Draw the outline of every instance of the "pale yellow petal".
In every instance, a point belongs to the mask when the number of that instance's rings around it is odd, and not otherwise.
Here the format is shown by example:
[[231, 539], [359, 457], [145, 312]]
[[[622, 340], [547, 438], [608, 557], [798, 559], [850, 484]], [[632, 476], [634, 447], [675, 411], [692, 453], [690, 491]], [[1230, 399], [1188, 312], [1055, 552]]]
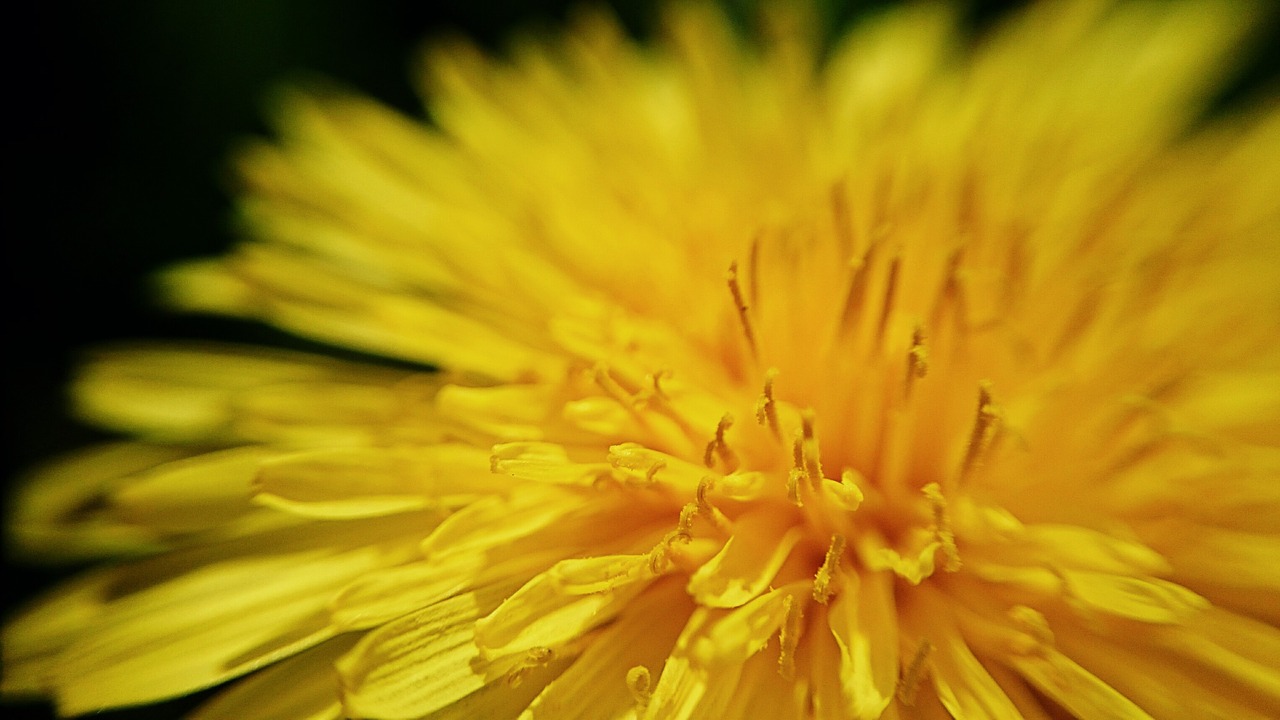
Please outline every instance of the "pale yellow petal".
[[668, 580], [654, 585], [630, 603], [617, 620], [598, 636], [568, 670], [544, 689], [521, 716], [522, 720], [594, 720], [598, 718], [626, 717], [629, 711], [635, 711], [640, 703], [629, 684], [629, 674], [633, 668], [642, 667], [646, 678], [644, 692], [651, 692], [662, 666], [693, 608], [678, 581]]
[[[323, 357], [253, 348], [211, 345], [188, 347], [143, 346], [99, 351], [80, 372], [72, 391], [79, 414], [94, 422], [164, 441], [196, 441], [225, 439], [282, 440], [312, 424], [316, 435], [326, 428], [361, 428], [376, 420], [389, 420], [407, 415], [415, 394], [394, 395], [391, 388], [417, 377], [407, 372], [346, 363]], [[416, 398], [431, 397], [430, 384], [415, 380]]]
[[1078, 717], [1105, 718], [1119, 720], [1150, 720], [1151, 716], [1131, 700], [1065, 655], [1055, 649], [1047, 649], [1044, 653], [1035, 655], [1013, 656], [1006, 662], [1032, 685], [1049, 698]]
[[75, 559], [115, 554], [152, 552], [162, 548], [160, 534], [148, 528], [124, 521], [107, 510], [109, 499], [121, 480], [191, 454], [185, 450], [129, 443], [122, 443], [85, 450], [56, 462], [38, 471], [21, 486], [13, 502], [10, 526], [15, 549], [47, 559]]
[[707, 622], [713, 617], [707, 609], [699, 608], [690, 617], [677, 640], [676, 647], [664, 663], [660, 678], [642, 715], [645, 720], [689, 720], [693, 718], [716, 717], [726, 708], [737, 685], [741, 670], [741, 663], [732, 663], [710, 667], [693, 658], [691, 652], [692, 646], [703, 640]]
[[486, 677], [475, 643], [474, 623], [495, 607], [517, 586], [510, 581], [491, 584], [431, 605], [398, 620], [391, 621], [370, 633], [337, 663], [342, 682], [342, 703], [346, 714], [361, 717], [411, 718], [430, 714], [480, 690], [492, 682], [502, 686], [502, 681]]
[[356, 635], [345, 635], [324, 642], [293, 657], [274, 664], [220, 692], [211, 700], [202, 705], [189, 717], [193, 720], [339, 720], [343, 714], [338, 698], [335, 661], [360, 638]]
[[842, 702], [851, 717], [865, 719], [878, 717], [893, 698], [898, 676], [898, 620], [893, 600], [893, 579], [881, 571], [848, 578], [840, 584], [827, 612], [829, 628], [839, 650], [837, 657], [840, 671], [837, 677], [843, 691]]
[[576, 560], [564, 560], [528, 582], [489, 615], [475, 624], [476, 643], [485, 658], [500, 658], [524, 653], [540, 648], [555, 650], [572, 642], [590, 630], [615, 618], [654, 579], [649, 556], [607, 556]]
[[327, 518], [348, 518], [381, 515], [440, 506], [457, 506], [503, 487], [488, 470], [488, 452], [470, 446], [442, 444], [422, 450], [371, 448], [324, 449], [286, 455], [263, 464], [256, 477], [256, 501], [261, 504], [308, 517]]
[[766, 507], [743, 516], [733, 523], [732, 534], [718, 554], [700, 568], [690, 577], [688, 590], [699, 603], [711, 607], [738, 607], [750, 601], [766, 589], [801, 538], [803, 532], [794, 525], [788, 514], [775, 507]]
[[106, 569], [76, 579], [54, 590], [52, 594], [7, 619], [0, 641], [4, 670], [0, 688], [6, 696], [47, 695], [53, 690], [54, 674], [60, 654], [99, 619], [107, 605], [113, 574]]
[[810, 582], [795, 582], [768, 592], [708, 623], [707, 629], [690, 643], [691, 656], [697, 664], [708, 667], [717, 667], [741, 663], [761, 650], [779, 630], [786, 618], [788, 606], [801, 604], [810, 592]]
[[283, 658], [331, 636], [324, 608], [330, 597], [357, 574], [405, 558], [413, 544], [393, 539], [424, 518], [408, 516], [390, 523], [286, 529], [210, 547], [174, 553], [115, 571], [111, 591], [116, 597], [59, 659], [54, 676], [57, 703], [62, 712], [78, 713], [172, 697], [212, 685]]
[[1157, 717], [1194, 716], [1232, 718], [1264, 718], [1273, 716], [1280, 703], [1280, 632], [1275, 627], [1213, 608], [1179, 625], [1149, 626], [1125, 624], [1115, 627], [1105, 635], [1060, 633], [1059, 645], [1077, 661]]

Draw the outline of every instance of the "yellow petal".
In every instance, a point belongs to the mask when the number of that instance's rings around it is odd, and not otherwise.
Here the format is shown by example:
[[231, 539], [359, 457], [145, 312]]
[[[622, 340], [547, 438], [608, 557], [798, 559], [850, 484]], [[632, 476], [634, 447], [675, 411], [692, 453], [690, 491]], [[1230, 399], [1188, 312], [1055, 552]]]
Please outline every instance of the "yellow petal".
[[1140, 626], [1125, 624], [1104, 635], [1062, 633], [1059, 642], [1064, 652], [1157, 717], [1179, 715], [1262, 719], [1272, 717], [1280, 704], [1280, 633], [1273, 627], [1214, 607], [1178, 625]]
[[637, 706], [637, 700], [628, 684], [628, 673], [634, 668], [643, 666], [651, 690], [663, 662], [669, 654], [693, 607], [677, 580], [657, 583], [631, 602], [615, 622], [599, 635], [568, 670], [544, 689], [521, 716], [521, 720], [593, 720], [597, 718], [624, 717]]
[[609, 463], [580, 463], [571, 461], [563, 446], [541, 442], [519, 442], [494, 445], [491, 457], [491, 466], [494, 472], [505, 474], [518, 479], [543, 482], [590, 486], [600, 479], [612, 476]]
[[577, 560], [565, 560], [529, 581], [493, 612], [475, 624], [476, 643], [485, 658], [500, 658], [528, 652], [537, 648], [556, 649], [569, 643], [593, 628], [611, 620], [634, 598], [641, 593], [653, 578], [648, 554], [628, 556], [608, 556]]
[[573, 550], [565, 547], [540, 548], [535, 552], [518, 552], [497, 556], [482, 554], [457, 554], [438, 560], [422, 561], [367, 573], [343, 589], [330, 603], [330, 621], [339, 630], [362, 629], [388, 622], [428, 605], [501, 581], [508, 581], [521, 584]]
[[116, 569], [112, 591], [120, 597], [112, 601], [83, 635], [62, 654], [55, 670], [56, 698], [60, 711], [72, 714], [171, 697], [212, 685], [296, 653], [330, 636], [325, 606], [331, 596], [354, 576], [379, 566], [403, 560], [413, 545], [389, 540], [423, 519], [410, 516], [396, 523], [363, 523], [323, 528], [291, 528], [201, 549], [173, 553], [130, 567]]
[[[929, 673], [937, 698], [953, 717], [1018, 717], [1017, 708], [991, 676], [970, 647], [970, 637], [961, 634], [956, 615], [966, 610], [956, 600], [932, 588], [922, 588], [915, 596], [916, 603], [906, 621], [911, 632], [917, 639], [911, 644], [918, 648], [928, 642], [920, 671]], [[927, 696], [928, 692], [918, 687], [912, 700]]]
[[898, 623], [893, 594], [893, 579], [883, 572], [846, 577], [827, 611], [829, 627], [838, 647], [839, 681], [843, 690], [843, 705], [853, 718], [878, 718], [893, 697], [898, 675]]
[[1086, 670], [1070, 658], [1055, 649], [1047, 649], [1041, 654], [1010, 657], [1008, 663], [1032, 685], [1049, 698], [1078, 717], [1115, 718], [1119, 720], [1150, 720], [1151, 716], [1111, 686]]
[[[193, 263], [168, 270], [163, 281], [173, 303], [190, 310], [235, 314], [263, 319], [302, 335], [384, 356], [474, 373], [479, 377], [513, 381], [534, 372], [553, 375], [558, 363], [470, 316], [435, 303], [400, 283], [365, 282], [334, 262], [278, 246], [256, 245], [243, 247], [238, 254], [222, 264]], [[190, 288], [216, 287], [225, 288], [219, 295], [191, 294]]]
[[738, 607], [750, 601], [766, 589], [803, 535], [803, 531], [793, 524], [790, 513], [778, 511], [774, 506], [750, 512], [734, 522], [731, 536], [719, 553], [701, 567], [689, 578], [688, 590], [699, 603], [711, 607]]
[[1208, 601], [1180, 585], [1154, 578], [1109, 575], [1100, 573], [1064, 571], [1062, 575], [1071, 601], [1091, 610], [1153, 623], [1176, 623], [1208, 607]]
[[263, 447], [246, 447], [200, 455], [164, 464], [123, 481], [111, 501], [118, 515], [127, 521], [169, 533], [188, 533], [227, 525], [254, 510], [250, 502], [252, 479], [263, 462], [280, 453]]
[[190, 715], [191, 720], [277, 720], [283, 718], [298, 720], [339, 720], [343, 714], [334, 689], [335, 661], [359, 639], [357, 635], [345, 635], [322, 643], [295, 656], [275, 664], [221, 692]]
[[741, 666], [737, 664], [711, 668], [695, 660], [692, 655], [693, 646], [703, 639], [708, 622], [713, 619], [712, 611], [699, 607], [689, 618], [677, 639], [676, 646], [665, 662], [660, 677], [642, 717], [646, 720], [686, 720], [697, 717], [715, 717], [725, 708], [736, 685]]
[[298, 515], [321, 518], [349, 518], [374, 516], [422, 509], [437, 505], [459, 505], [502, 487], [488, 471], [486, 451], [466, 446], [441, 444], [417, 452], [380, 448], [350, 448], [317, 450], [283, 456], [264, 464], [257, 475], [257, 502]]
[[710, 623], [707, 630], [691, 644], [691, 655], [698, 664], [709, 667], [724, 664], [740, 663], [761, 650], [768, 642], [770, 637], [779, 631], [786, 617], [787, 598], [791, 598], [791, 603], [801, 605], [810, 593], [810, 582], [796, 582], [771, 591], [734, 610]]
[[[188, 347], [139, 347], [99, 351], [81, 371], [72, 390], [79, 414], [94, 422], [165, 441], [198, 441], [217, 439], [275, 440], [289, 437], [291, 429], [313, 425], [317, 430], [336, 425], [368, 425], [375, 417], [389, 420], [405, 414], [405, 398], [393, 395], [389, 389], [413, 376], [409, 373], [344, 363], [327, 358], [296, 353], [211, 345]], [[430, 397], [429, 383], [417, 382], [418, 392]], [[262, 396], [267, 391], [279, 401]]]
[[129, 443], [122, 443], [85, 450], [54, 463], [35, 473], [19, 490], [12, 509], [11, 530], [16, 548], [50, 559], [74, 559], [119, 553], [142, 553], [163, 548], [159, 532], [121, 520], [108, 510], [112, 493], [127, 478], [188, 455], [184, 450]]
[[532, 486], [523, 488], [512, 497], [489, 497], [471, 504], [446, 518], [423, 542], [422, 547], [427, 556], [438, 557], [454, 553], [474, 552], [514, 541], [556, 523], [578, 508], [573, 496], [559, 493], [555, 489]]
[[49, 695], [53, 689], [54, 675], [59, 655], [100, 618], [107, 604], [112, 576], [111, 571], [102, 570], [78, 578], [58, 588], [48, 597], [8, 619], [1, 637], [0, 650], [3, 654], [4, 672], [0, 687], [5, 695]]
[[439, 710], [482, 689], [492, 681], [478, 665], [479, 652], [475, 644], [475, 622], [499, 604], [516, 586], [510, 582], [499, 582], [431, 605], [400, 619], [387, 623], [366, 636], [336, 664], [341, 677], [343, 709], [349, 716], [402, 718], [419, 717]]

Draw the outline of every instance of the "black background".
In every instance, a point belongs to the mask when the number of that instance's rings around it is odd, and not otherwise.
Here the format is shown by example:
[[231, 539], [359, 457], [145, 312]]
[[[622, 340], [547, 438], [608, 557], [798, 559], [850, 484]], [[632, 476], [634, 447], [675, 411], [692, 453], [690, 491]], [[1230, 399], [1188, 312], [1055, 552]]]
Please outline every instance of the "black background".
[[[43, 459], [105, 436], [67, 418], [63, 389], [79, 350], [115, 340], [134, 338], [210, 338], [288, 344], [288, 338], [267, 329], [228, 321], [167, 315], [152, 304], [146, 280], [156, 270], [182, 258], [216, 254], [233, 242], [226, 157], [243, 138], [266, 135], [264, 100], [274, 87], [318, 77], [358, 90], [412, 114], [420, 114], [407, 69], [423, 39], [458, 32], [496, 48], [513, 28], [557, 25], [572, 3], [507, 0], [356, 2], [327, 0], [135, 0], [109, 3], [29, 4], [25, 20], [10, 18], [6, 70], [3, 256], [3, 466], [6, 481]], [[67, 573], [6, 564], [3, 611]], [[1275, 81], [1279, 34], [1273, 22], [1266, 34], [1272, 41], [1227, 95], [1226, 102]], [[177, 717], [197, 703], [187, 699], [148, 708], [99, 715], [117, 720]], [[642, 34], [654, 24], [651, 3], [634, 0], [613, 5], [631, 31]], [[0, 709], [5, 718], [49, 718], [41, 705], [12, 705]], [[978, 2], [973, 15], [981, 22], [1015, 2]], [[830, 11], [845, 19], [860, 9]]]

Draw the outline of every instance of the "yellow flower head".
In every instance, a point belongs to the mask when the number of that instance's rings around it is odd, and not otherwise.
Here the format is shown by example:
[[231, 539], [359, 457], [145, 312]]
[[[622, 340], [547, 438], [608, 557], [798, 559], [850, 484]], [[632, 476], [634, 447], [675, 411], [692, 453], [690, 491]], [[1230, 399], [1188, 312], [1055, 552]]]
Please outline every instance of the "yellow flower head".
[[85, 417], [138, 436], [47, 469], [20, 499], [13, 532], [44, 555], [133, 558], [83, 575], [6, 627], [4, 691], [51, 696], [66, 715], [159, 700], [239, 678], [196, 718], [1004, 718], [1277, 717], [1280, 704], [1280, 115], [1274, 106], [1211, 124], [1195, 124], [1251, 14], [1236, 2], [1119, 3], [1082, 1], [1036, 4], [974, 43], [943, 6], [906, 7], [871, 17], [824, 55], [799, 11], [774, 12], [749, 44], [708, 6], [673, 6], [660, 41], [639, 47], [602, 16], [588, 15], [561, 39], [518, 42], [502, 62], [459, 44], [437, 48], [424, 65], [431, 126], [419, 125], [358, 97], [292, 95], [282, 103], [282, 140], [241, 157], [250, 240], [228, 257], [174, 269], [164, 280], [178, 306], [260, 319], [298, 334], [404, 362], [386, 366], [232, 347], [132, 348], [100, 353], [74, 388]]

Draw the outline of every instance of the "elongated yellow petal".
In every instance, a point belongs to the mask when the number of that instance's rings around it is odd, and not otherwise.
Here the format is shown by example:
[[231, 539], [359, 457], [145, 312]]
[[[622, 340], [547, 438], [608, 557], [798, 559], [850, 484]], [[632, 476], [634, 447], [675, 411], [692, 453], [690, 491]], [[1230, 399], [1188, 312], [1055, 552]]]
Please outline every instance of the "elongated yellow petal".
[[190, 717], [194, 720], [270, 720], [288, 717], [298, 720], [340, 720], [343, 711], [333, 691], [335, 660], [350, 649], [359, 637], [346, 635], [328, 641], [272, 666], [240, 682], [202, 706]]
[[480, 656], [475, 644], [474, 622], [498, 605], [515, 587], [512, 582], [499, 582], [428, 606], [406, 617], [386, 624], [369, 634], [337, 663], [342, 680], [344, 712], [353, 716], [405, 718], [427, 715], [479, 691], [491, 682], [482, 669], [474, 667]]
[[689, 582], [689, 592], [701, 603], [710, 607], [738, 607], [752, 600], [765, 590], [802, 536], [789, 522], [785, 514], [770, 509], [742, 517], [735, 523], [733, 533], [720, 552], [692, 575]]
[[839, 650], [837, 657], [841, 690], [839, 710], [832, 708], [833, 713], [846, 712], [854, 718], [878, 718], [893, 697], [898, 675], [898, 623], [892, 599], [892, 580], [884, 573], [873, 573], [843, 581], [827, 613], [830, 631]]
[[501, 605], [475, 625], [476, 643], [484, 657], [497, 658], [528, 652], [537, 648], [558, 649], [595, 627], [612, 619], [645, 588], [653, 578], [648, 555], [594, 557], [587, 560], [565, 560], [531, 580]]
[[[647, 706], [663, 662], [671, 651], [683, 623], [671, 622], [672, 615], [693, 610], [679, 582], [669, 580], [655, 584], [630, 603], [626, 609], [559, 678], [549, 684], [533, 701], [521, 716], [521, 720], [537, 720], [541, 719], [588, 720], [599, 718], [627, 717], [629, 712], [642, 713]], [[581, 702], [584, 697], [591, 698], [590, 702]]]
[[307, 517], [328, 518], [368, 517], [441, 506], [462, 505], [501, 487], [487, 470], [487, 455], [476, 448], [460, 445], [439, 445], [422, 452], [390, 452], [384, 449], [364, 448], [327, 449], [287, 455], [263, 464], [256, 476], [256, 502]]
[[[58, 705], [63, 712], [76, 713], [170, 697], [212, 685], [298, 652], [331, 636], [324, 607], [333, 594], [354, 576], [404, 556], [411, 547], [385, 538], [397, 535], [397, 526], [378, 528], [367, 524], [332, 529], [333, 549], [307, 548], [308, 528], [273, 532], [220, 547], [171, 555], [126, 570], [114, 579], [113, 592], [125, 594], [108, 604], [89, 629], [62, 654], [55, 670]], [[409, 517], [400, 523], [421, 522], [421, 517]], [[219, 603], [209, 603], [208, 597], [221, 597]]]

